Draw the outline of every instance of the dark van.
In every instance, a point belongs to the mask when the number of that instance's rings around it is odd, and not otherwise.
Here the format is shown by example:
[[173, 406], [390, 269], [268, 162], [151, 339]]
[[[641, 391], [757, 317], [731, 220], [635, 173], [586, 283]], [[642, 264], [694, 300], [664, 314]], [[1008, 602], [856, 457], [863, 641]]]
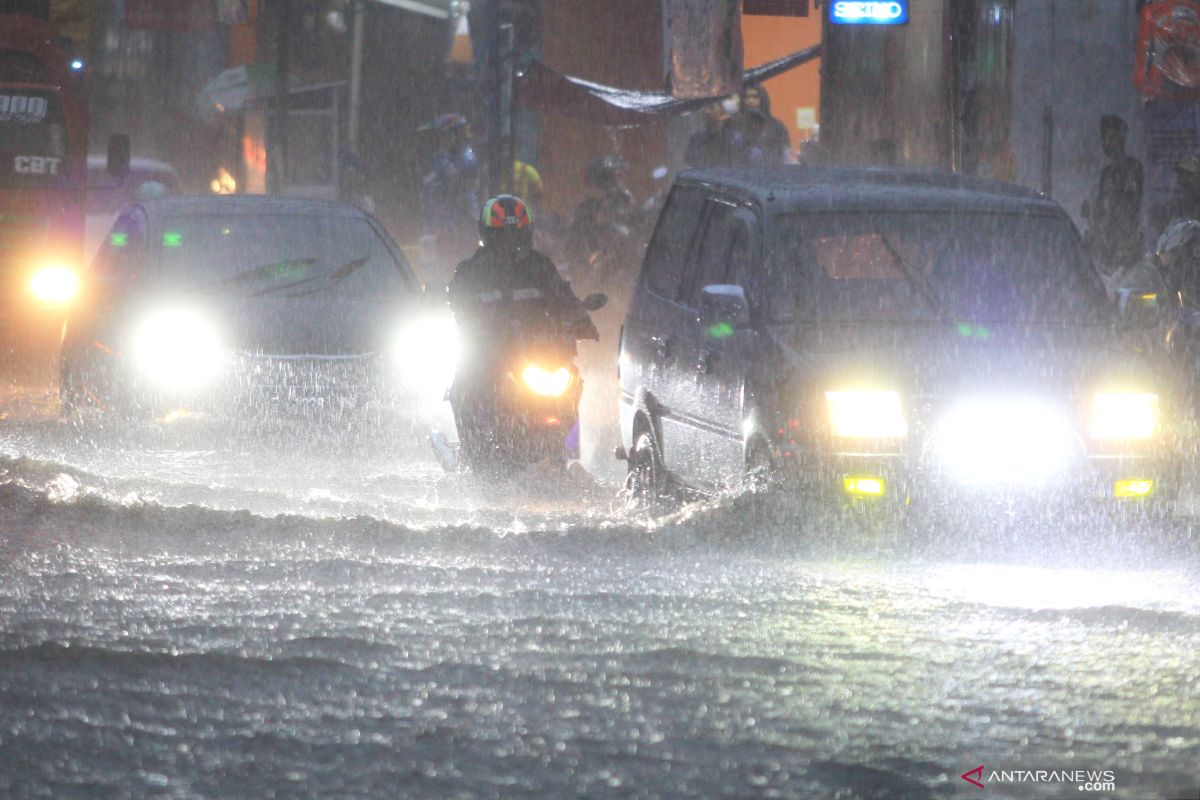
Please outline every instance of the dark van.
[[1170, 445], [1177, 405], [1156, 360], [1134, 350], [1069, 217], [1050, 199], [1021, 187], [950, 175], [886, 169], [775, 167], [688, 171], [677, 179], [651, 238], [621, 337], [619, 364], [621, 434], [633, 494], [658, 493], [669, 479], [700, 489], [717, 489], [754, 476], [789, 476], [824, 496], [890, 498], [903, 504], [930, 493], [963, 492], [1022, 498], [1044, 495], [1133, 500], [1171, 495], [1178, 469]]

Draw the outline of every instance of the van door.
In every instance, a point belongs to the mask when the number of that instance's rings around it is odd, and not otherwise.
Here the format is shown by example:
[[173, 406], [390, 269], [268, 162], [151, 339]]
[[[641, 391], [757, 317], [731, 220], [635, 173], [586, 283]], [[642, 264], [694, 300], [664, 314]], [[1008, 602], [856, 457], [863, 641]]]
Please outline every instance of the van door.
[[692, 312], [679, 300], [692, 265], [690, 257], [704, 207], [704, 191], [698, 187], [683, 185], [674, 188], [669, 196], [647, 251], [640, 281], [623, 334], [621, 367], [623, 430], [628, 434], [625, 417], [631, 409], [638, 389], [644, 389], [663, 423], [663, 440], [660, 444], [666, 464], [672, 469], [682, 460], [669, 430], [676, 406], [686, 399], [681, 394], [676, 370], [680, 344], [687, 335], [687, 328]]
[[715, 485], [740, 476], [743, 464], [742, 417], [742, 388], [747, 368], [752, 361], [757, 338], [748, 324], [749, 319], [712, 321], [702, 319], [702, 294], [705, 287], [717, 285], [735, 285], [746, 280], [757, 248], [757, 224], [752, 212], [720, 198], [712, 198], [705, 216], [705, 231], [697, 245], [694, 260], [697, 266], [687, 287], [685, 301], [690, 311], [686, 337], [680, 347], [681, 381], [688, 382], [687, 402], [679, 407], [678, 414], [688, 431], [688, 478], [699, 483]]

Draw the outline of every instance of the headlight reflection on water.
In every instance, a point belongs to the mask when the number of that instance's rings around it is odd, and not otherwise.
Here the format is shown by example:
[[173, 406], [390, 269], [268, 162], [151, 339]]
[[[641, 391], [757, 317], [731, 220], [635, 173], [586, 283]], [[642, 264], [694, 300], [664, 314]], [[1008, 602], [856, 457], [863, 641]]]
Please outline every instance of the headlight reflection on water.
[[1194, 586], [1190, 587], [1182, 576], [1154, 570], [1087, 569], [978, 564], [974, 565], [949, 565], [929, 575], [927, 586], [932, 593], [956, 600], [990, 606], [1029, 609], [1072, 609], [1117, 606], [1132, 608], [1178, 607], [1182, 601], [1194, 608]]

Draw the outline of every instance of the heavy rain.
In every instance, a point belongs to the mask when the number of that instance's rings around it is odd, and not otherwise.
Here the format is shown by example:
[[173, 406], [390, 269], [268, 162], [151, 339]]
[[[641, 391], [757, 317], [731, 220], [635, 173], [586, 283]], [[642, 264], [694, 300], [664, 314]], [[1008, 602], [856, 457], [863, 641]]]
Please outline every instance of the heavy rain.
[[1200, 800], [1200, 1], [1177, 0], [0, 0], [0, 798], [808, 798], [1097, 797]]

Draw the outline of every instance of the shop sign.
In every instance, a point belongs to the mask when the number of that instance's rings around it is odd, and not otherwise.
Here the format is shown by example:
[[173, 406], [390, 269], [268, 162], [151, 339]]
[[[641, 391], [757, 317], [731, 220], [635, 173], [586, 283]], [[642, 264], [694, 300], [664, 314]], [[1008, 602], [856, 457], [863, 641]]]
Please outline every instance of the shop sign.
[[834, 0], [830, 4], [830, 21], [837, 24], [856, 25], [902, 25], [908, 23], [908, 0]]

